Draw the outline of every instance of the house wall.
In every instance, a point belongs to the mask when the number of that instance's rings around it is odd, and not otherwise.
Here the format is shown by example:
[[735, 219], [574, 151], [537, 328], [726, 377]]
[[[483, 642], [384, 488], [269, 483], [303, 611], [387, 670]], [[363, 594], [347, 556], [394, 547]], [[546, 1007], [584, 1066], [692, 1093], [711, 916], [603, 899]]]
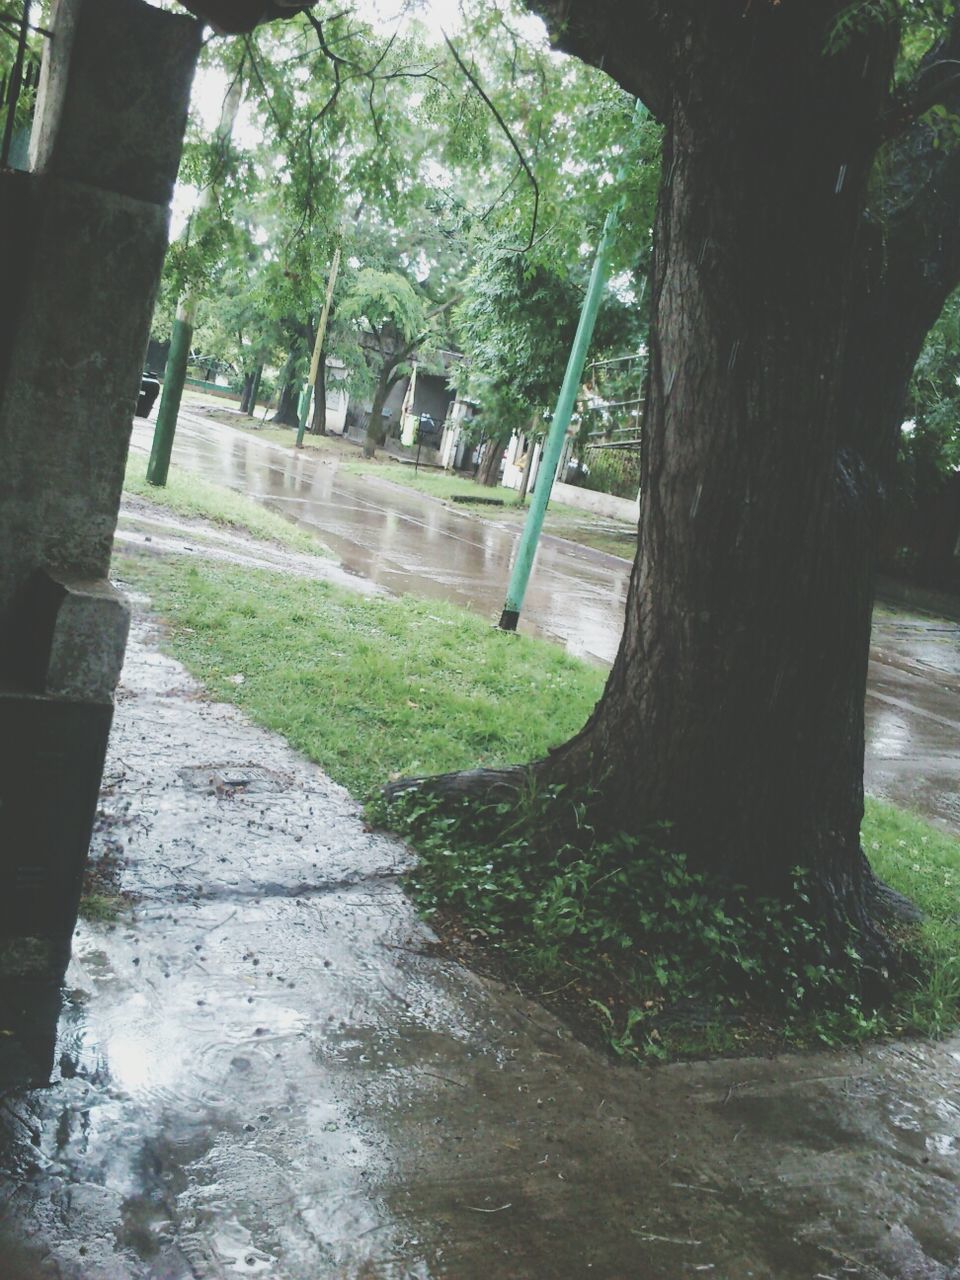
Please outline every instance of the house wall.
[[[427, 413], [440, 424], [445, 420], [449, 406], [454, 401], [454, 393], [448, 389], [444, 376], [426, 374], [420, 371], [417, 376], [413, 410], [415, 414]], [[410, 380], [408, 376], [396, 384], [387, 398], [385, 409], [389, 411], [391, 425], [399, 421], [400, 413]]]

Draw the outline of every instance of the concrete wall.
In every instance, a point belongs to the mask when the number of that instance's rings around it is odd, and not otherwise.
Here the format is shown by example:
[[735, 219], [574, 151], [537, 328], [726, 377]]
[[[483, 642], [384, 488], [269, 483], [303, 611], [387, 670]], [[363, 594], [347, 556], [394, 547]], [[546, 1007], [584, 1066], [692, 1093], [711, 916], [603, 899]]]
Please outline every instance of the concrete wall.
[[628, 520], [634, 523], [639, 521], [639, 504], [637, 500], [630, 500], [555, 481], [551, 495], [552, 500], [596, 514], [613, 518]]

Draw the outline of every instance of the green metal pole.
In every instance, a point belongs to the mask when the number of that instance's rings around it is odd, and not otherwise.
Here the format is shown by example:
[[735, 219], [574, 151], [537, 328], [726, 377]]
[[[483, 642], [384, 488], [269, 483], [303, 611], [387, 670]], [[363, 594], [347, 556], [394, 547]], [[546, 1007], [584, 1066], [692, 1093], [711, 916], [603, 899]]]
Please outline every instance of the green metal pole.
[[[512, 632], [516, 629], [558, 463], [574, 406], [600, 303], [608, 276], [610, 251], [615, 238], [621, 207], [619, 200], [607, 215], [597, 248], [590, 279], [565, 374], [541, 458], [536, 481], [513, 567], [499, 624], [500, 629]], [[634, 115], [635, 126], [643, 119], [646, 109], [638, 101]]]
[[191, 344], [196, 308], [196, 303], [188, 295], [181, 300], [173, 327], [164, 376], [164, 380], [147, 474], [148, 482], [158, 487], [164, 487], [166, 483]]

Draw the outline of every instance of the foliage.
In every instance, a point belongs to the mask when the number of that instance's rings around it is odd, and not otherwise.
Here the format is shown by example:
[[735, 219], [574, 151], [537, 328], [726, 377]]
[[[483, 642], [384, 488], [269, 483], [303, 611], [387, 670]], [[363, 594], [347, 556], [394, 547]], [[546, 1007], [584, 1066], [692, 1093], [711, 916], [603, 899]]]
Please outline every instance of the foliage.
[[[15, 129], [28, 130], [32, 118], [36, 100], [37, 74], [44, 48], [44, 39], [36, 27], [49, 29], [50, 11], [50, 0], [42, 0], [33, 5], [31, 15], [31, 29], [27, 32], [23, 78], [16, 108]], [[17, 5], [12, 8], [5, 7], [0, 12], [0, 81], [5, 84], [4, 94], [0, 96], [0, 134], [7, 122], [6, 88], [15, 63], [20, 32], [21, 7]]]
[[394, 330], [399, 338], [409, 340], [417, 335], [424, 325], [424, 310], [422, 301], [408, 280], [398, 273], [380, 271], [365, 267], [358, 274], [350, 292], [341, 304], [340, 313], [343, 319], [358, 321], [370, 328], [380, 329], [386, 326]]
[[[542, 238], [523, 255], [509, 249], [518, 229], [509, 218], [475, 247], [473, 267], [455, 320], [467, 362], [459, 390], [489, 407], [487, 418], [506, 424], [504, 434], [525, 424], [535, 411], [552, 408], [566, 367], [603, 218], [614, 203], [623, 206], [615, 262], [622, 270], [619, 287], [606, 292], [596, 323], [592, 350], [601, 353], [639, 347], [646, 326], [642, 282], [647, 269], [656, 182], [659, 129], [649, 120], [639, 127], [631, 122], [626, 96], [591, 81], [589, 99], [578, 113], [573, 106], [584, 87], [568, 76], [551, 85], [563, 120], [571, 108], [578, 125], [557, 137], [539, 121], [538, 153], [542, 160], [541, 216], [547, 225]], [[629, 193], [610, 177], [611, 151], [618, 165], [631, 174]], [[578, 132], [592, 126], [593, 134]]]
[[388, 823], [413, 839], [421, 861], [409, 879], [421, 906], [428, 914], [449, 911], [495, 946], [503, 948], [528, 981], [551, 984], [565, 979], [630, 995], [627, 1007], [620, 996], [602, 1010], [621, 1051], [662, 1054], [662, 1019], [688, 1005], [736, 1012], [749, 1003], [766, 1014], [796, 1024], [811, 1008], [825, 1008], [871, 1025], [861, 1003], [859, 959], [853, 947], [837, 956], [811, 908], [803, 871], [793, 871], [793, 894], [782, 900], [752, 898], [744, 889], [690, 868], [681, 852], [668, 850], [667, 833], [654, 827], [644, 834], [600, 840], [588, 821], [592, 798], [552, 787], [512, 804], [437, 806], [415, 792], [401, 797], [387, 813]]
[[[518, 804], [439, 803], [413, 790], [375, 811], [380, 818], [412, 840], [421, 860], [408, 879], [422, 910], [498, 951], [504, 963], [534, 990], [562, 984], [590, 1003], [609, 1044], [620, 1054], [657, 1057], [756, 1040], [758, 1033], [836, 1044], [892, 1031], [944, 1034], [956, 1025], [960, 1003], [960, 967], [956, 960], [960, 931], [955, 912], [955, 893], [960, 880], [960, 844], [917, 819], [874, 801], [869, 804], [863, 839], [880, 871], [892, 884], [915, 898], [928, 915], [922, 929], [904, 936], [904, 971], [890, 1001], [878, 1008], [868, 996], [878, 976], [864, 969], [854, 938], [839, 951], [825, 932], [802, 868], [791, 871], [792, 891], [780, 899], [758, 899], [735, 884], [690, 868], [683, 854], [669, 848], [669, 831], [654, 826], [644, 833], [599, 839], [589, 823], [590, 796], [552, 787], [522, 795]], [[705, 1021], [709, 1036], [691, 1034], [690, 1024]]]
[[960, 531], [960, 385], [960, 297], [954, 293], [926, 339], [910, 381], [905, 409], [907, 420], [900, 435], [895, 482], [884, 547], [885, 559], [921, 578], [948, 583], [952, 548]]
[[[515, 10], [474, 4], [458, 42], [457, 61], [413, 21], [388, 40], [346, 11], [324, 19], [323, 40], [304, 18], [262, 28], [246, 41], [214, 42], [203, 52], [207, 74], [243, 79], [245, 99], [240, 129], [229, 147], [217, 145], [194, 119], [185, 148], [180, 180], [202, 191], [217, 177], [218, 198], [170, 249], [155, 331], [168, 330], [178, 294], [189, 281], [206, 293], [196, 325], [196, 342], [246, 372], [263, 361], [276, 366], [292, 351], [302, 367], [312, 342], [334, 246], [343, 243], [343, 258], [325, 346], [348, 366], [345, 388], [353, 397], [372, 396], [378, 385], [407, 371], [406, 362], [388, 368], [389, 351], [420, 334], [416, 320], [448, 302], [472, 266], [468, 290], [469, 333], [449, 332], [446, 313], [435, 342], [475, 352], [470, 392], [487, 406], [484, 430], [519, 427], [556, 395], [600, 225], [612, 202], [623, 203], [625, 228], [614, 265], [624, 273], [618, 294], [606, 305], [619, 343], [634, 324], [632, 277], [648, 256], [659, 132], [652, 124], [637, 132], [629, 127], [630, 100], [605, 76], [576, 62], [556, 59]], [[526, 253], [516, 252], [531, 223], [536, 203], [536, 244]], [[359, 320], [386, 327], [384, 343], [360, 333]], [[611, 169], [623, 163], [642, 181], [615, 183]], [[525, 157], [529, 181], [504, 130]], [[485, 84], [494, 108], [480, 95]]]
[[587, 470], [582, 473], [578, 483], [580, 487], [632, 500], [636, 499], [640, 482], [640, 457], [638, 452], [633, 450], [592, 449], [586, 454]]
[[906, 416], [914, 421], [914, 430], [901, 438], [901, 458], [906, 463], [921, 464], [921, 459], [937, 473], [944, 475], [960, 467], [960, 316], [960, 294], [954, 292], [927, 337], [914, 369], [908, 393]]

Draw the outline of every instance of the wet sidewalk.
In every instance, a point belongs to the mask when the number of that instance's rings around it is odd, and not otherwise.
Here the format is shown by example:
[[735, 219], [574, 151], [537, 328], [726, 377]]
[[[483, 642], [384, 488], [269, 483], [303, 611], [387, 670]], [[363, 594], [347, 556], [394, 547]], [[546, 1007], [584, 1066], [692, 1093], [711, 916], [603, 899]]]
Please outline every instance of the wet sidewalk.
[[7, 1097], [0, 1108], [4, 1172], [0, 1181], [0, 1274], [6, 1280], [193, 1280], [441, 1277], [525, 1280], [556, 1278], [762, 1280], [946, 1280], [960, 1276], [960, 1044], [879, 1046], [861, 1055], [815, 1054], [642, 1069], [616, 1066], [578, 1043], [540, 1007], [435, 955], [398, 884], [408, 855], [400, 842], [365, 830], [355, 803], [279, 738], [250, 724], [234, 709], [206, 701], [181, 667], [157, 653], [150, 622], [142, 616], [134, 630], [119, 698], [94, 857], [119, 869], [134, 906], [129, 920], [79, 926], [51, 1086]]

